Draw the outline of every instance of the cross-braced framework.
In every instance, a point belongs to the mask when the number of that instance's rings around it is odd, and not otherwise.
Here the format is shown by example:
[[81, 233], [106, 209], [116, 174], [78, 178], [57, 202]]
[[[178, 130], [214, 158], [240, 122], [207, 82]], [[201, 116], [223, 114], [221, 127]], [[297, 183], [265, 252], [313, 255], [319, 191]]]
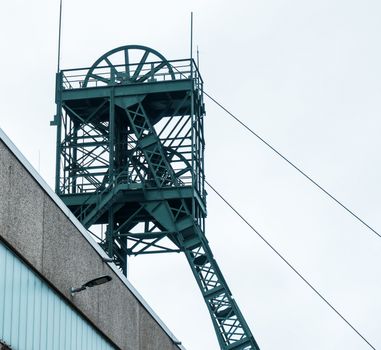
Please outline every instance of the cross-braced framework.
[[91, 68], [62, 71], [57, 76], [57, 114], [53, 124], [57, 126], [57, 152], [56, 191], [86, 228], [94, 234], [99, 243], [126, 275], [127, 257], [133, 255], [184, 252], [201, 291], [211, 316], [221, 349], [259, 349], [218, 267], [205, 236], [206, 194], [204, 187], [204, 127], [203, 81], [193, 60], [168, 61], [158, 52], [143, 46], [131, 45], [115, 49], [100, 57]]

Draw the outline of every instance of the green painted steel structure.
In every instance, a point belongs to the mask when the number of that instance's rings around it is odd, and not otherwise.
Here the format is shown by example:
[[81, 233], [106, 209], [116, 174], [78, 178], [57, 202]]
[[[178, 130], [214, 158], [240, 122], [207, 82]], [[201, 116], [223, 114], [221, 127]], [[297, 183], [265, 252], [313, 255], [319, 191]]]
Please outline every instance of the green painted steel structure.
[[158, 51], [137, 44], [115, 48], [102, 56], [90, 68], [59, 71], [57, 75], [56, 94], [57, 113], [52, 124], [57, 127], [56, 192], [82, 223], [96, 236], [99, 243], [126, 275], [127, 273], [127, 257], [131, 255], [177, 252], [184, 252], [209, 310], [221, 349], [259, 349], [257, 344], [229, 289], [227, 284], [214, 258], [205, 235], [206, 193], [204, 186], [204, 133], [203, 122], [205, 113], [203, 99], [203, 81], [193, 59], [167, 61]]

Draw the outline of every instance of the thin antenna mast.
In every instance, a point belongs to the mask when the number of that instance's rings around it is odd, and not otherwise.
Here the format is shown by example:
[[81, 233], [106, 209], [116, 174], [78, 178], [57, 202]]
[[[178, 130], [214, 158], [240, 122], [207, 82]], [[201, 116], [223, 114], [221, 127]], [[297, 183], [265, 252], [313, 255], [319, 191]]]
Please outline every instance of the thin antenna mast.
[[62, 14], [62, 0], [60, 0], [59, 17], [59, 25], [58, 42], [58, 46], [57, 63], [57, 74], [60, 70], [60, 61], [61, 43], [61, 32]]
[[193, 58], [193, 12], [191, 12], [191, 20], [190, 37], [190, 57], [192, 61]]

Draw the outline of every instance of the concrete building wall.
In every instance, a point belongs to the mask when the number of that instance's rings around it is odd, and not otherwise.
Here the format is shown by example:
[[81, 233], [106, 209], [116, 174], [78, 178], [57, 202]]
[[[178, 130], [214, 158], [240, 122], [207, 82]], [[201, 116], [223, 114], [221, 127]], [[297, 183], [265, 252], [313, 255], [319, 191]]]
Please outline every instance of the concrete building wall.
[[[58, 291], [116, 345], [122, 349], [131, 350], [141, 349], [164, 350], [184, 349], [177, 340], [126, 279], [113, 264], [103, 262], [102, 257], [106, 255], [53, 192], [48, 187], [0, 129], [0, 237]], [[105, 274], [111, 275], [112, 281], [104, 285], [88, 289], [71, 297], [70, 287], [80, 286], [85, 282]]]

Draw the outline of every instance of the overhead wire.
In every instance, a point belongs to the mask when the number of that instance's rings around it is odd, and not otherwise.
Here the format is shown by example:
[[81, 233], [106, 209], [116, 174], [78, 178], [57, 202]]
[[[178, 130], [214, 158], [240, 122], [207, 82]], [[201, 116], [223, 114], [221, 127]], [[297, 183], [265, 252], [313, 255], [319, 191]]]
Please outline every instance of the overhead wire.
[[381, 238], [381, 234], [378, 232], [362, 219], [355, 213], [329, 192], [297, 166], [289, 159], [280, 152], [268, 142], [262, 138], [259, 134], [253, 131], [248, 125], [243, 122], [225, 107], [215, 99], [203, 90], [204, 95], [205, 95], [212, 101], [229, 115], [237, 122], [258, 139], [274, 152], [285, 161], [298, 172], [323, 192], [340, 206], [366, 227], [379, 237]]
[[[253, 231], [254, 231], [263, 242], [284, 262], [288, 265], [297, 276], [322, 300], [328, 305], [330, 309], [336, 313], [368, 346], [375, 350], [376, 348], [340, 313], [316, 288], [277, 250], [259, 231], [255, 229], [243, 215], [238, 212], [232, 204], [204, 178], [205, 182], [218, 197]], [[374, 233], [381, 238], [381, 235], [374, 229], [356, 214], [309, 176], [286, 157], [244, 123], [220, 103], [206, 92], [203, 89], [203, 94], [205, 95], [218, 106], [228, 114], [242, 126], [274, 152], [284, 160], [291, 166], [312, 183], [327, 195], [361, 223]], [[182, 75], [186, 76], [175, 67], [172, 67]]]
[[205, 183], [206, 183], [213, 192], [234, 212], [251, 230], [255, 232], [260, 239], [284, 262], [288, 265], [297, 276], [318, 296], [328, 305], [330, 309], [334, 311], [357, 335], [373, 349], [376, 350], [376, 348], [346, 319], [325, 297], [296, 269], [271, 243], [257, 230], [252, 226], [249, 222], [223, 195], [213, 186], [205, 179]]
[[[205, 182], [218, 197], [248, 226], [249, 226], [252, 231], [256, 233], [267, 246], [276, 253], [281, 260], [286, 263], [299, 278], [322, 300], [328, 305], [330, 309], [336, 313], [370, 348], [377, 350], [340, 312], [315, 288], [278, 250], [256, 229], [255, 229], [243, 215], [239, 213], [229, 201], [204, 178]], [[232, 113], [215, 99], [203, 90], [203, 94], [205, 95], [241, 125], [273, 151], [317, 187], [332, 199], [365, 226], [381, 238], [380, 234], [357, 215], [315, 181], [286, 157], [265, 140], [256, 133]], [[181, 75], [185, 75], [174, 67]]]

